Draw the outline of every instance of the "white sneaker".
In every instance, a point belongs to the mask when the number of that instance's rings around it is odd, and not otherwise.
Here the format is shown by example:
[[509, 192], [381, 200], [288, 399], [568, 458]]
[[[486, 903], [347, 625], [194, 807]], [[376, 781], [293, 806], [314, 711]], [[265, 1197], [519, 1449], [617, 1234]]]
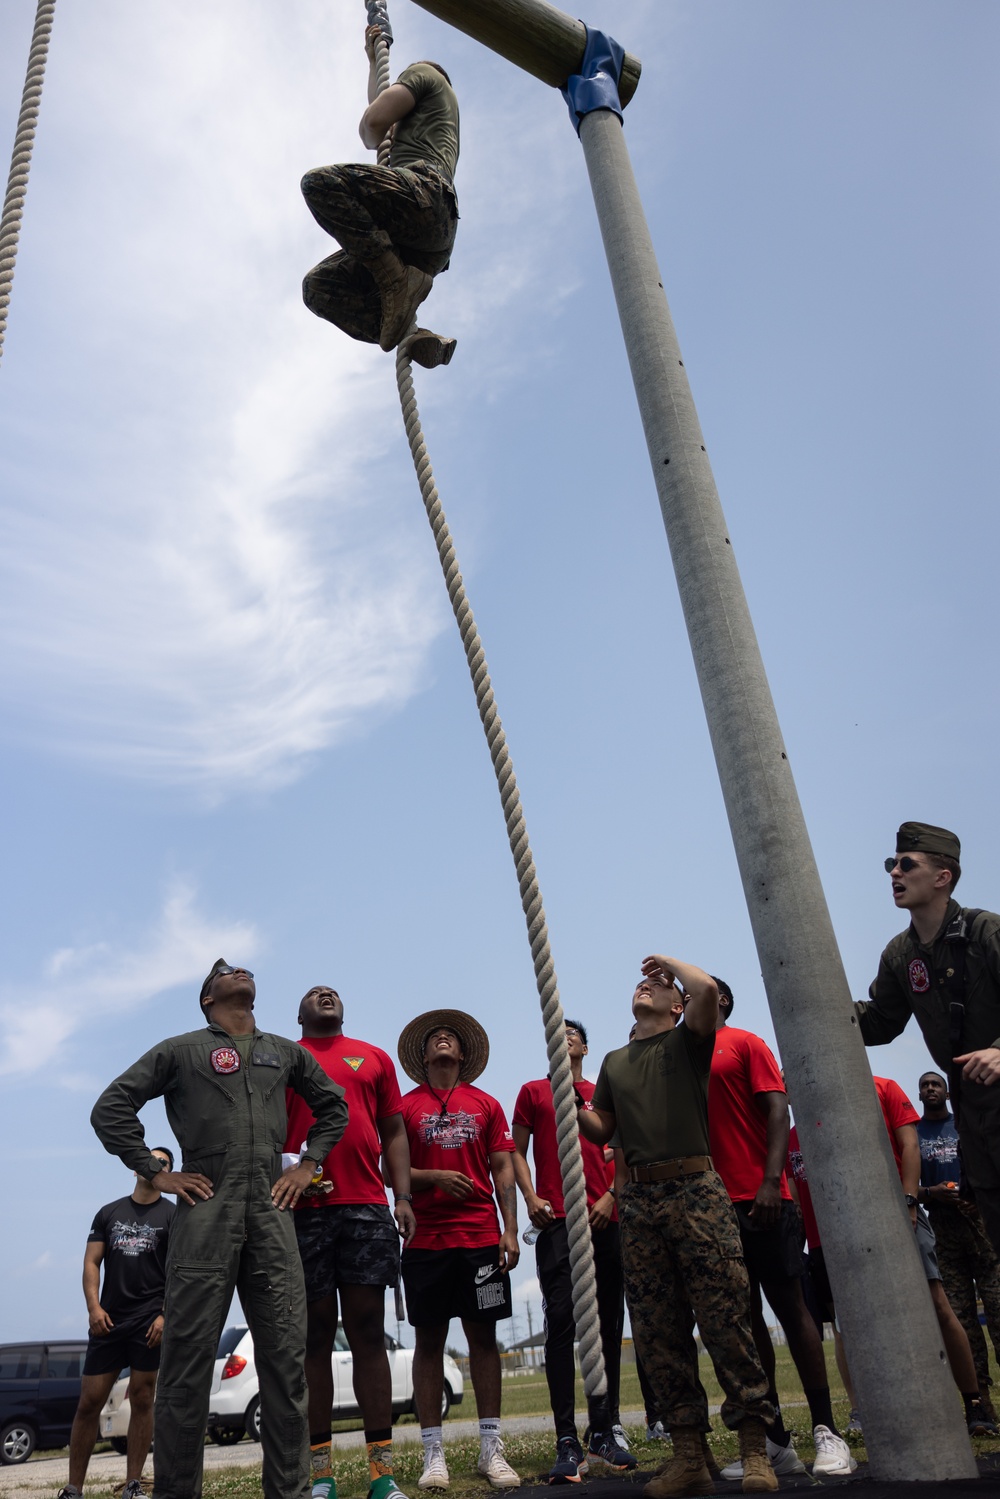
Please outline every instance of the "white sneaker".
[[628, 1453], [632, 1450], [630, 1441], [621, 1424], [614, 1424], [611, 1429], [613, 1435], [618, 1446]]
[[663, 1441], [668, 1440], [668, 1435], [661, 1420], [654, 1423], [647, 1424], [646, 1433], [646, 1441], [652, 1441], [656, 1440]]
[[814, 1428], [813, 1435], [816, 1451], [816, 1459], [813, 1465], [813, 1474], [836, 1476], [848, 1475], [856, 1469], [857, 1464], [850, 1451], [847, 1442], [824, 1425], [819, 1425]]
[[495, 1438], [481, 1453], [477, 1470], [480, 1475], [486, 1477], [492, 1487], [503, 1489], [511, 1489], [519, 1487], [521, 1483], [520, 1477], [507, 1462], [503, 1454], [503, 1444], [501, 1438]]
[[423, 1471], [418, 1481], [418, 1488], [425, 1490], [445, 1489], [449, 1487], [450, 1479], [445, 1459], [444, 1450], [441, 1444], [435, 1443], [425, 1449]]
[[[766, 1442], [767, 1456], [776, 1475], [783, 1476], [805, 1473], [807, 1470], [795, 1451], [792, 1440], [784, 1448], [767, 1437]], [[740, 1481], [743, 1477], [743, 1461], [738, 1461], [721, 1470], [721, 1477], [728, 1481]], [[823, 1431], [827, 1428], [816, 1428]]]

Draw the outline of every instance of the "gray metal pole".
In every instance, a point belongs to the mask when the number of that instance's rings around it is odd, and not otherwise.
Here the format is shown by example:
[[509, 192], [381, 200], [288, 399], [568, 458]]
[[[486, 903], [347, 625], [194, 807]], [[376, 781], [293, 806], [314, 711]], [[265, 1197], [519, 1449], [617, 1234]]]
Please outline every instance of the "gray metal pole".
[[580, 133], [770, 1008], [792, 1098], [838, 1313], [863, 1412], [865, 1436], [874, 1472], [879, 1478], [934, 1481], [978, 1475], [911, 1228], [837, 945], [663, 288], [621, 125], [613, 113], [602, 109], [583, 117]]

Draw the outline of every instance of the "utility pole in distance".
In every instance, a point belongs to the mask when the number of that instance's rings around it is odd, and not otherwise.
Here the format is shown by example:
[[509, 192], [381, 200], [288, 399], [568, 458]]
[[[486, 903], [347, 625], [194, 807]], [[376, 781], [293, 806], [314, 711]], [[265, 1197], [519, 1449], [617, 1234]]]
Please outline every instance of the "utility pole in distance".
[[[600, 107], [580, 120], [580, 132], [651, 462], [775, 1031], [789, 1083], [829, 1271], [861, 1404], [873, 1473], [881, 1479], [933, 1482], [978, 1475], [908, 1218], [837, 944], [666, 299], [621, 125], [613, 111]], [[542, 0], [414, 0], [552, 86], [561, 86], [582, 67], [585, 28]], [[638, 81], [639, 64], [626, 55], [618, 96], [626, 103]], [[884, 1372], [892, 1367], [908, 1370], [906, 1397]]]

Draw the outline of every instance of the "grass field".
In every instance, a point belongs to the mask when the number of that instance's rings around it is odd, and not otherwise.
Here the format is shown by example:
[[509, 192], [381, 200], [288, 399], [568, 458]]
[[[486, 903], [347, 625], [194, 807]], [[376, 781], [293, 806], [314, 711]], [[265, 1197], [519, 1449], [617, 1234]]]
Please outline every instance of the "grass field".
[[[476, 1418], [471, 1388], [467, 1380], [465, 1401], [452, 1412], [444, 1430], [447, 1459], [451, 1477], [448, 1499], [484, 1499], [489, 1485], [475, 1473], [479, 1450], [477, 1438], [448, 1439], [449, 1424]], [[814, 1458], [808, 1410], [786, 1346], [776, 1348], [778, 1390], [788, 1428], [796, 1434], [796, 1449], [807, 1464]], [[526, 1485], [544, 1481], [555, 1451], [550, 1429], [504, 1435], [506, 1455]], [[506, 1378], [503, 1387], [503, 1416], [509, 1420], [519, 1416], [548, 1416], [550, 1407], [543, 1373]], [[207, 1470], [204, 1484], [204, 1499], [260, 1499], [260, 1469], [255, 1466]], [[369, 1485], [363, 1448], [333, 1454], [338, 1499], [364, 1499]], [[415, 1444], [398, 1445], [394, 1472], [398, 1486], [413, 1499], [420, 1494], [415, 1485], [422, 1468], [422, 1450]], [[645, 1427], [626, 1423], [642, 1468], [648, 1475], [671, 1451], [664, 1444], [645, 1442]], [[721, 1467], [738, 1455], [738, 1439], [715, 1418], [710, 1442]], [[850, 1413], [834, 1363], [831, 1344], [826, 1344], [835, 1417], [842, 1430]], [[627, 1364], [622, 1371], [621, 1410], [642, 1410], [635, 1367]], [[701, 1376], [711, 1404], [721, 1404], [722, 1394], [708, 1358], [701, 1357]], [[87, 1482], [88, 1499], [113, 1495], [114, 1489]], [[998, 1440], [973, 1443], [978, 1453], [1000, 1452]], [[578, 1381], [577, 1405], [582, 1429], [585, 1407], [582, 1383]], [[852, 1448], [859, 1462], [867, 1459], [863, 1444]], [[359, 1423], [339, 1423], [335, 1430], [357, 1429]], [[412, 1427], [415, 1418], [406, 1416], [401, 1423]], [[900, 1383], [900, 1396], [905, 1399], [905, 1384]]]

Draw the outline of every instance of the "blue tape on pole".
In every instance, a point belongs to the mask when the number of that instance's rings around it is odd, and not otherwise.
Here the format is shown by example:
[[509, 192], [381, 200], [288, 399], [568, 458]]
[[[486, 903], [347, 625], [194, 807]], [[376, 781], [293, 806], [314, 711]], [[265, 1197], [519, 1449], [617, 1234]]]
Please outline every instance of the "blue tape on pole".
[[568, 107], [571, 120], [578, 135], [581, 117], [595, 110], [610, 109], [622, 120], [623, 110], [617, 90], [625, 53], [621, 45], [605, 33], [586, 27], [587, 39], [580, 73], [570, 76], [561, 91]]
[[393, 37], [388, 15], [386, 0], [366, 0], [368, 19], [368, 25], [378, 25], [387, 44], [392, 44]]

